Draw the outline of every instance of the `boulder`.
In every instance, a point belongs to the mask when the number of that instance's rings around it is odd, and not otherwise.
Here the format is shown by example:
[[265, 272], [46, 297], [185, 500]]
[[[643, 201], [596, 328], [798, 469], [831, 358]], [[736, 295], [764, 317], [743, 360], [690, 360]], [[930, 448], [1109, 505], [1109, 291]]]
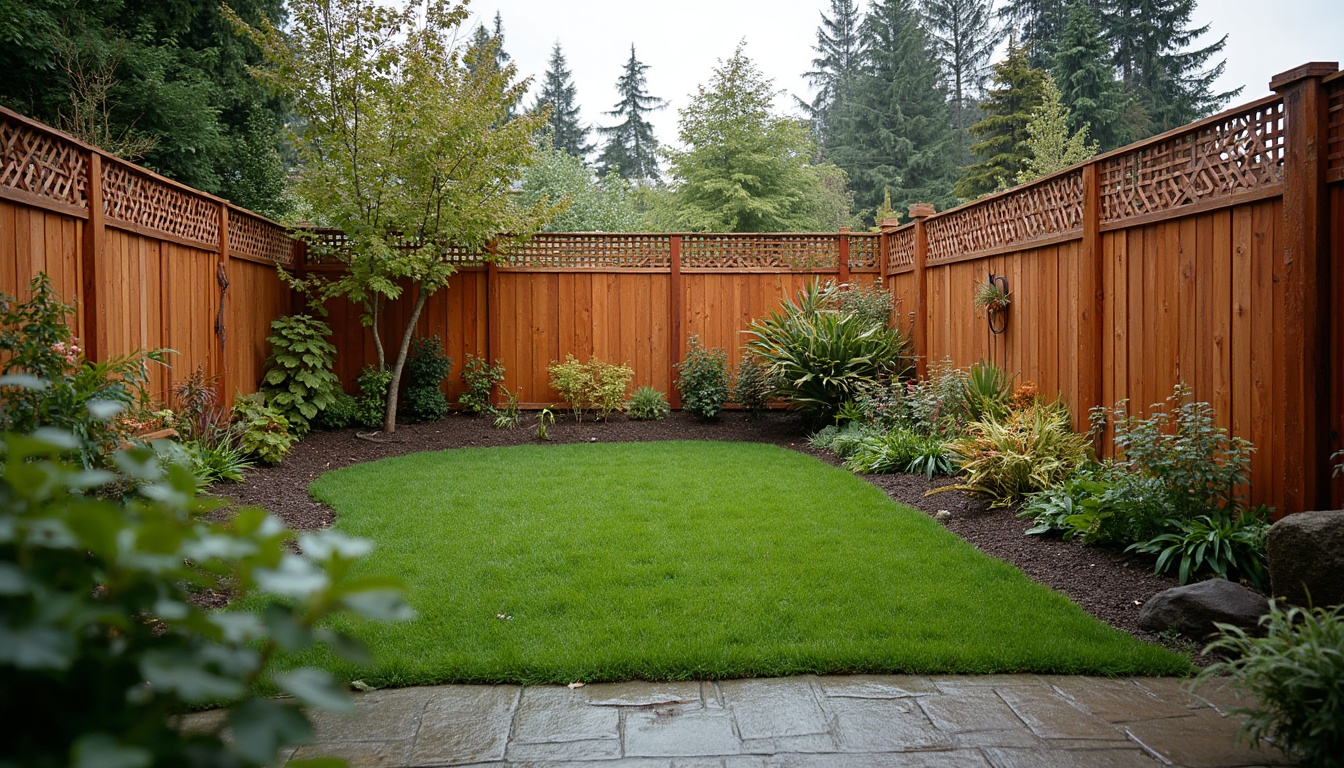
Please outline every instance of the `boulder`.
[[1270, 527], [1267, 543], [1267, 555], [1273, 595], [1296, 605], [1307, 606], [1309, 593], [1311, 603], [1318, 607], [1328, 607], [1344, 603], [1344, 510], [1331, 511], [1313, 511], [1287, 515]]
[[1139, 620], [1142, 628], [1156, 632], [1174, 629], [1187, 636], [1201, 640], [1216, 632], [1215, 622], [1238, 626], [1250, 632], [1257, 632], [1259, 618], [1269, 610], [1267, 598], [1248, 588], [1223, 579], [1212, 579], [1169, 589], [1159, 593], [1146, 602], [1141, 609]]

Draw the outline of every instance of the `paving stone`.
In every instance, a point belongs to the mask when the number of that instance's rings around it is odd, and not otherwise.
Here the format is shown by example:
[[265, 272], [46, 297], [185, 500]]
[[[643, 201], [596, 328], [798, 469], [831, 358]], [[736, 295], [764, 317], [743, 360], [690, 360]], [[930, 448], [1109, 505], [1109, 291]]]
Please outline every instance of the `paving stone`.
[[994, 768], [1155, 768], [1158, 764], [1153, 758], [1141, 749], [1100, 749], [1054, 750], [1003, 748], [987, 748], [982, 751]]
[[523, 743], [516, 741], [510, 741], [506, 750], [505, 757], [512, 765], [521, 761], [612, 760], [620, 758], [622, 750], [619, 740], [611, 739], [598, 740], [536, 743]]
[[1159, 697], [1138, 685], [1132, 679], [1111, 679], [1060, 676], [1046, 678], [1052, 689], [1067, 701], [1110, 723], [1117, 723], [1171, 716], [1182, 716], [1189, 713], [1189, 709], [1181, 702]]
[[303, 760], [317, 758], [343, 758], [353, 768], [402, 768], [410, 763], [412, 745], [410, 741], [385, 742], [365, 741], [329, 741], [316, 744], [302, 746], [293, 753], [291, 760]]
[[566, 687], [535, 686], [523, 689], [517, 713], [516, 724], [512, 741], [516, 743], [532, 744], [606, 740], [619, 740], [619, 712], [616, 708], [589, 706], [587, 696]]
[[1141, 688], [1151, 693], [1159, 699], [1184, 708], [1188, 714], [1193, 710], [1211, 707], [1209, 702], [1190, 693], [1191, 680], [1179, 678], [1137, 678], [1133, 681]]
[[1035, 734], [1043, 739], [1078, 739], [1123, 740], [1124, 736], [1110, 724], [1072, 705], [1050, 688], [1039, 689], [1032, 687], [1007, 687], [996, 691], [1017, 715]]
[[641, 681], [631, 682], [590, 684], [578, 690], [586, 696], [589, 704], [600, 706], [647, 706], [674, 703], [681, 704], [701, 701], [701, 682], [669, 682], [657, 683]]
[[746, 753], [765, 755], [776, 755], [790, 753], [812, 754], [819, 753], [832, 753], [839, 750], [834, 738], [829, 733], [805, 735], [758, 739], [741, 739], [742, 751]]
[[[1192, 689], [1189, 695], [1199, 702], [1212, 707], [1221, 714], [1227, 714], [1236, 708], [1248, 707], [1252, 701], [1245, 691], [1233, 685], [1230, 678], [1223, 677], [1210, 680]], [[1186, 686], [1190, 688], [1188, 680]]]
[[503, 759], [520, 688], [516, 686], [445, 686], [437, 689], [426, 706], [411, 756], [411, 763], [415, 765], [458, 765]]
[[944, 692], [939, 695], [918, 698], [918, 703], [933, 724], [941, 730], [951, 732], [1024, 729], [1023, 723], [992, 687], [976, 686], [957, 688], [940, 685]]
[[825, 676], [817, 678], [818, 684], [827, 697], [871, 699], [897, 699], [939, 693], [938, 688], [928, 678], [909, 676]]
[[435, 688], [409, 688], [403, 689], [376, 691], [353, 696], [356, 711], [347, 715], [310, 709], [307, 714], [314, 727], [315, 741], [354, 742], [365, 741], [388, 742], [414, 739], [419, 726], [421, 716], [428, 701], [434, 696]]
[[930, 676], [930, 681], [940, 690], [959, 690], [969, 687], [983, 686], [987, 687], [1002, 688], [1012, 686], [1034, 686], [1038, 687], [1047, 685], [1040, 676], [1029, 674], [1008, 674], [1004, 675], [952, 675]]
[[828, 732], [828, 723], [819, 705], [811, 681], [807, 678], [773, 678], [721, 682], [718, 686], [737, 723], [740, 735], [744, 739], [769, 739], [783, 737], [822, 734]]
[[666, 710], [637, 709], [626, 712], [624, 738], [626, 755], [634, 757], [661, 756], [671, 757], [740, 754], [741, 745], [734, 731], [731, 715], [725, 710], [696, 709], [676, 710], [675, 706]]
[[835, 723], [835, 732], [841, 749], [853, 752], [896, 752], [948, 748], [951, 744], [949, 735], [938, 731], [919, 709], [914, 700], [873, 700], [836, 698], [828, 701]]
[[1189, 768], [1234, 768], [1240, 766], [1279, 764], [1287, 762], [1279, 751], [1272, 748], [1252, 749], [1243, 742], [1237, 743], [1235, 736], [1239, 722], [1236, 718], [1224, 718], [1209, 708], [1181, 718], [1168, 718], [1130, 723], [1123, 727], [1128, 736], [1141, 746], [1171, 762]]
[[978, 749], [934, 752], [914, 752], [859, 755], [854, 754], [836, 755], [782, 755], [771, 758], [767, 765], [771, 768], [990, 768]]
[[208, 733], [223, 728], [227, 720], [229, 710], [221, 709], [213, 709], [189, 714], [182, 717], [179, 722], [179, 728], [182, 732], [196, 734]]
[[951, 734], [951, 744], [957, 748], [969, 749], [973, 748], [1000, 747], [1031, 748], [1042, 749], [1046, 746], [1030, 730], [1023, 726], [1017, 728], [1002, 730], [968, 731]]

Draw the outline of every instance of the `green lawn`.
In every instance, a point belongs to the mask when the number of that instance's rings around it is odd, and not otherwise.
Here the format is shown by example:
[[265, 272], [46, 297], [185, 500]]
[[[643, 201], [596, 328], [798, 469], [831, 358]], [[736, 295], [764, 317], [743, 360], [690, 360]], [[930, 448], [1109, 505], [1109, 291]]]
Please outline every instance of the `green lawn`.
[[742, 677], [807, 673], [981, 673], [1022, 671], [1103, 674], [1180, 674], [1190, 671], [1185, 659], [1098, 622], [1064, 597], [1030, 580], [1013, 567], [983, 555], [925, 515], [893, 503], [881, 491], [848, 473], [796, 452], [758, 443], [672, 442], [668, 443], [552, 445], [443, 451], [389, 459], [330, 472], [311, 485], [314, 494], [339, 512], [336, 528], [377, 542], [360, 571], [404, 578], [419, 619], [401, 624], [346, 624], [369, 644], [378, 662], [372, 668], [354, 669], [328, 656], [303, 659], [331, 667], [345, 677], [389, 686], [450, 682], [541, 682]]

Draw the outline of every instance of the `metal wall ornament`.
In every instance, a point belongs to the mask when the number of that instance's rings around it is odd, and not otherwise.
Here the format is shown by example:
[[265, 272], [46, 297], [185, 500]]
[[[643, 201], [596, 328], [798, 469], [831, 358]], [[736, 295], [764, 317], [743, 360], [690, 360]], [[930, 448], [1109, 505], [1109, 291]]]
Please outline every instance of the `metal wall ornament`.
[[973, 302], [975, 307], [984, 309], [990, 330], [995, 335], [1001, 334], [1006, 330], [1008, 310], [1011, 304], [1011, 295], [1006, 277], [990, 271], [987, 281], [977, 284], [974, 295]]

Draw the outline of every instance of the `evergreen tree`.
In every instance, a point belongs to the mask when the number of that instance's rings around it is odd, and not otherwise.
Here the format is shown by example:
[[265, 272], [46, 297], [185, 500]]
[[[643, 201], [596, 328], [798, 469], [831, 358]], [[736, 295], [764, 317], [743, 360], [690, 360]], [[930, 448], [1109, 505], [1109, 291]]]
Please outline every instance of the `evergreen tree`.
[[580, 122], [580, 112], [576, 97], [576, 88], [559, 42], [554, 45], [550, 60], [534, 110], [549, 107], [550, 111], [548, 128], [554, 148], [568, 153], [578, 158], [583, 158], [595, 149], [588, 140], [589, 128]]
[[[1069, 0], [1008, 0], [999, 11], [1001, 17], [1016, 30], [1019, 42], [1026, 50], [1030, 66], [1043, 69], [1050, 66], [1057, 41], [1063, 36]], [[1083, 0], [1091, 3], [1098, 0]]]
[[813, 69], [803, 75], [818, 92], [810, 104], [800, 102], [813, 121], [813, 134], [819, 142], [824, 141], [829, 116], [835, 111], [838, 103], [849, 96], [862, 66], [862, 39], [860, 33], [861, 17], [854, 0], [831, 0], [831, 16], [821, 13], [821, 24], [817, 30], [817, 42], [813, 49], [817, 55], [812, 62]]
[[1172, 129], [1211, 114], [1241, 92], [1242, 88], [1215, 94], [1213, 84], [1224, 71], [1225, 59], [1210, 65], [1210, 60], [1225, 48], [1227, 36], [1203, 48], [1187, 49], [1196, 39], [1208, 31], [1209, 24], [1193, 29], [1189, 27], [1196, 0], [1103, 0], [1103, 23], [1114, 48], [1114, 62], [1128, 91], [1149, 120], [1148, 135]]
[[988, 71], [989, 60], [1000, 37], [993, 24], [992, 0], [926, 0], [924, 9], [931, 37], [943, 71], [945, 85], [950, 100], [952, 123], [960, 134], [968, 127], [970, 120], [970, 106], [981, 93]]
[[1031, 68], [1025, 47], [1011, 40], [1006, 58], [993, 67], [992, 83], [986, 101], [981, 105], [987, 116], [970, 128], [971, 133], [980, 140], [970, 148], [982, 161], [965, 169], [964, 174], [956, 186], [956, 195], [969, 200], [1011, 185], [1022, 170], [1029, 155], [1027, 126], [1034, 111], [1043, 101], [1047, 75], [1043, 70]]
[[616, 85], [620, 98], [614, 109], [605, 114], [621, 120], [616, 125], [608, 127], [599, 126], [598, 131], [608, 138], [599, 159], [600, 174], [605, 175], [615, 168], [626, 179], [646, 179], [656, 181], [659, 177], [657, 158], [657, 142], [653, 134], [653, 128], [645, 115], [666, 106], [665, 101], [647, 94], [645, 73], [649, 67], [638, 60], [632, 43], [630, 57]]
[[1065, 104], [1070, 111], [1069, 128], [1075, 132], [1087, 127], [1102, 151], [1109, 151], [1132, 140], [1130, 128], [1127, 124], [1126, 96], [1120, 82], [1115, 78], [1111, 50], [1093, 8], [1083, 0], [1075, 0], [1069, 7], [1067, 23], [1055, 56], [1053, 74]]
[[877, 0], [861, 25], [865, 65], [855, 84], [853, 97], [841, 103], [827, 136], [826, 156], [847, 172], [859, 206], [872, 211], [882, 200], [889, 189], [898, 211], [915, 202], [929, 202], [944, 208], [953, 203], [952, 184], [956, 174], [954, 158], [955, 140], [943, 91], [938, 87], [940, 71], [920, 15], [909, 0]]
[[1070, 110], [1062, 102], [1060, 90], [1048, 75], [1045, 79], [1042, 102], [1033, 112], [1027, 126], [1027, 145], [1028, 155], [1015, 180], [1021, 184], [1066, 168], [1087, 159], [1096, 153], [1097, 144], [1088, 142], [1088, 125], [1074, 132], [1069, 128]]
[[[488, 56], [477, 55], [467, 58], [466, 63], [469, 72], [474, 75], [481, 66], [490, 66], [497, 72], [504, 72], [512, 58], [504, 49], [504, 35], [501, 12], [497, 11], [493, 21], [493, 32], [487, 30], [484, 24], [478, 24], [474, 29], [469, 48], [476, 51], [490, 51]], [[506, 120], [512, 120], [517, 114], [518, 99], [508, 106]]]

